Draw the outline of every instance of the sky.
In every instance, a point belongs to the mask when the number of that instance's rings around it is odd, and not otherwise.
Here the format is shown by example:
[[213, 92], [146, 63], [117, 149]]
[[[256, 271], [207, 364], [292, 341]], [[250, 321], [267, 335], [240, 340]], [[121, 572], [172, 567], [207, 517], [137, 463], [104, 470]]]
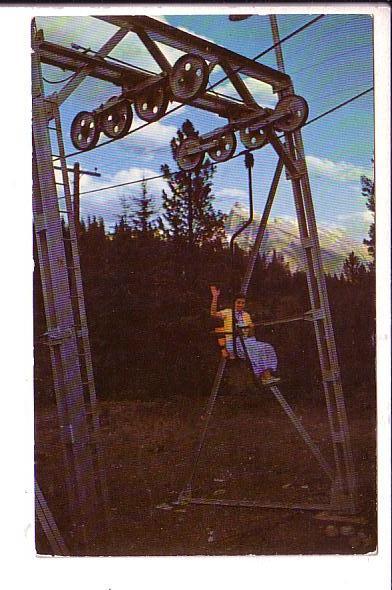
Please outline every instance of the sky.
[[[371, 217], [361, 193], [360, 177], [364, 174], [373, 177], [372, 160], [374, 153], [373, 91], [302, 130], [317, 221], [320, 227], [344, 229], [349, 237], [361, 243], [367, 235]], [[296, 92], [308, 101], [310, 119], [373, 86], [373, 45], [372, 17], [364, 14], [339, 14], [326, 16], [282, 45], [286, 72], [291, 76]], [[100, 148], [69, 158], [68, 165], [78, 161], [85, 170], [99, 169], [100, 178], [81, 176], [81, 192], [160, 174], [160, 165], [166, 163], [175, 168], [169, 144], [177, 129], [188, 117], [202, 134], [226, 123], [225, 119], [186, 105], [178, 111], [127, 137]], [[254, 15], [245, 21], [231, 22], [226, 15], [200, 15], [159, 16], [166, 22], [252, 58], [273, 44], [268, 15]], [[37, 17], [38, 28], [43, 28], [45, 39], [70, 47], [73, 42], [97, 51], [118, 28], [90, 16], [56, 17]], [[119, 89], [108, 83], [88, 78], [61, 107], [66, 154], [74, 152], [69, 131], [74, 116], [81, 110], [92, 110], [112, 96], [119, 94]], [[227, 214], [235, 202], [247, 205], [247, 176], [242, 157], [217, 166], [213, 182], [216, 208]], [[111, 230], [121, 213], [120, 197], [132, 198], [140, 194], [140, 185], [136, 185], [81, 196], [81, 214], [104, 218], [107, 230]], [[255, 152], [254, 183], [254, 198], [256, 212], [263, 209], [277, 160], [275, 152], [269, 146]], [[157, 65], [133, 33], [129, 33], [110, 55], [140, 67], [159, 72]], [[295, 213], [290, 183], [282, 176], [270, 218], [293, 218]], [[312, 19], [316, 15], [278, 15], [279, 32], [282, 38]], [[278, 100], [267, 85], [251, 80], [248, 85], [261, 106], [274, 106]], [[148, 182], [148, 189], [159, 213], [160, 196], [165, 184], [162, 180]], [[42, 73], [49, 81], [61, 81], [68, 73], [44, 64]], [[227, 80], [215, 89], [231, 96], [239, 96]], [[182, 54], [176, 50], [160, 45], [171, 64]], [[275, 53], [271, 50], [260, 61], [276, 69]], [[45, 92], [49, 94], [60, 89], [62, 84], [45, 84]], [[209, 82], [214, 82], [222, 73], [214, 70]], [[132, 129], [143, 123], [134, 115]], [[243, 148], [238, 138], [237, 152]], [[102, 133], [100, 142], [106, 139]]]

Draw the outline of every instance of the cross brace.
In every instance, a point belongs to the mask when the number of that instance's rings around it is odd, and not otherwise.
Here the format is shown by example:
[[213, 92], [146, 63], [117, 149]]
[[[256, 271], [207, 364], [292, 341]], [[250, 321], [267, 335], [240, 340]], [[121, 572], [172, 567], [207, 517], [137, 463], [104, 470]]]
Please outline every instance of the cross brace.
[[[45, 41], [42, 31], [36, 38], [36, 48], [39, 53], [41, 62], [76, 72], [75, 79], [71, 79], [56, 97], [59, 104], [72, 92], [81, 79], [87, 75], [115, 84], [128, 92], [132, 90], [139, 92], [170, 74], [172, 67], [159, 47], [157, 42], [203, 58], [210, 64], [209, 71], [219, 64], [227, 74], [243, 102], [239, 102], [222, 97], [208, 91], [192, 101], [192, 106], [226, 117], [245, 115], [260, 108], [246, 84], [238, 73], [271, 85], [274, 92], [288, 88], [291, 82], [289, 76], [241, 55], [149, 17], [141, 16], [98, 16], [98, 18], [121, 28], [96, 54], [92, 55]], [[146, 73], [139, 68], [118, 63], [105, 59], [127, 33], [134, 32], [161, 68], [161, 74]]]
[[226, 62], [233, 70], [241, 68], [241, 73], [271, 85], [275, 91], [282, 90], [290, 85], [290, 77], [283, 73], [208, 41], [147, 16], [96, 16], [96, 18], [133, 32], [143, 31], [154, 41], [159, 42], [184, 52], [198, 55], [207, 61]]

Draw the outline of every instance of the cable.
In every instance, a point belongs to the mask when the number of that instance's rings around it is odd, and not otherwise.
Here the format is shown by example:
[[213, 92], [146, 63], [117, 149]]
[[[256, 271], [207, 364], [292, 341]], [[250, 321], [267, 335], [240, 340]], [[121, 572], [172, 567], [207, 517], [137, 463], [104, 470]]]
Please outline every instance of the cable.
[[[281, 44], [294, 36], [298, 34], [321, 19], [325, 17], [325, 15], [320, 15], [309, 21], [291, 33], [281, 39], [276, 43], [264, 50], [259, 54], [252, 58], [252, 61], [256, 61]], [[229, 76], [227, 75], [222, 78], [207, 88], [206, 92], [211, 90], [229, 78]], [[239, 73], [242, 69], [242, 67], [239, 67], [235, 69], [234, 68], [233, 73]]]
[[104, 58], [102, 56], [98, 55], [98, 51], [93, 50], [89, 48], [84, 47], [78, 44], [72, 43], [71, 45], [73, 49], [81, 50], [85, 53], [91, 52], [92, 53], [103, 61], [108, 60], [108, 59], [126, 66], [131, 67], [137, 70], [148, 74], [155, 75], [158, 73], [151, 70], [146, 69], [131, 63], [109, 55]]
[[[310, 120], [306, 122], [303, 126], [304, 127], [320, 119], [365, 95], [370, 92], [375, 88], [372, 87], [354, 96], [347, 100], [324, 112]], [[100, 188], [98, 189], [80, 192], [80, 195], [89, 194], [95, 192], [99, 192], [104, 190], [108, 190], [119, 187], [129, 185], [142, 183], [144, 181], [148, 181], [166, 177], [162, 174], [151, 177], [146, 178]], [[247, 152], [252, 150], [243, 150], [226, 161], [226, 162], [237, 158], [243, 155]], [[224, 164], [225, 162], [215, 162], [210, 164], [210, 166], [216, 166], [220, 164]]]
[[83, 195], [93, 193], [99, 192], [110, 189], [117, 188], [134, 184], [139, 184], [143, 182], [146, 182], [164, 177], [166, 175], [157, 175], [155, 176], [154, 176], [136, 180], [110, 186], [104, 187], [97, 189], [80, 192], [79, 195]]
[[[281, 39], [276, 43], [271, 46], [256, 56], [253, 60], [254, 61], [258, 59], [275, 48], [291, 38], [304, 30], [318, 21], [325, 17], [327, 15], [322, 14], [309, 21], [291, 33]], [[227, 80], [227, 75], [226, 78]]]
[[354, 96], [349, 99], [330, 109], [317, 116], [310, 120], [305, 123], [304, 127], [318, 120], [350, 103], [359, 98], [374, 90], [373, 86], [366, 90]]
[[[252, 61], [255, 61], [286, 41], [304, 30], [325, 16], [326, 15], [320, 15], [309, 21], [294, 31], [253, 58]], [[161, 121], [162, 119], [184, 107], [189, 105], [182, 103], [177, 106], [167, 111], [159, 120]], [[122, 137], [126, 137], [152, 124], [154, 122], [148, 122], [130, 131]], [[228, 75], [225, 76], [207, 88], [205, 92], [209, 91], [228, 79]], [[117, 139], [110, 139], [103, 142], [88, 151], [94, 150], [109, 144]], [[79, 150], [66, 155], [65, 159], [85, 152], [83, 150]], [[237, 73], [241, 71], [241, 66], [233, 71], [233, 73]]]
[[77, 72], [73, 72], [72, 74], [65, 78], [61, 80], [56, 81], [50, 80], [45, 77], [42, 74], [42, 79], [49, 84], [60, 84], [66, 82], [76, 75]]

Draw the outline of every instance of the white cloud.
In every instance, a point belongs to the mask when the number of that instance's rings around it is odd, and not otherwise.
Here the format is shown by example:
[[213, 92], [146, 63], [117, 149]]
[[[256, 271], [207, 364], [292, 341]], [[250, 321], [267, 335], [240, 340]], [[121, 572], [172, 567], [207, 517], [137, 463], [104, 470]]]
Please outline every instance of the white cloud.
[[355, 220], [369, 224], [373, 222], [374, 220], [373, 214], [368, 210], [367, 210], [355, 213], [350, 213], [338, 215], [337, 219], [340, 221]]
[[[253, 78], [247, 77], [243, 77], [243, 80], [249, 90], [255, 99], [257, 103], [264, 107], [274, 108], [278, 100], [277, 95], [272, 92], [271, 86], [263, 82]], [[239, 96], [229, 80], [216, 87], [218, 91], [231, 94], [233, 96]]]
[[247, 199], [248, 197], [247, 193], [244, 190], [236, 188], [228, 187], [230, 188], [224, 188], [218, 191], [216, 191], [219, 197], [222, 198], [227, 199], [231, 198], [236, 199]]
[[334, 180], [339, 180], [343, 182], [359, 182], [361, 175], [372, 176], [371, 170], [348, 163], [343, 161], [337, 162], [324, 158], [308, 155], [306, 157], [306, 161], [309, 168], [309, 171]]
[[133, 149], [145, 151], [144, 158], [151, 159], [153, 152], [158, 150], [161, 151], [166, 148], [169, 155], [170, 153], [170, 142], [177, 132], [177, 127], [173, 125], [167, 125], [159, 121], [151, 125], [149, 125], [121, 140], [121, 148], [128, 151]]
[[45, 40], [63, 45], [69, 48], [73, 42], [94, 49], [98, 49], [116, 32], [117, 27], [89, 16], [36, 16], [37, 29], [43, 29]]

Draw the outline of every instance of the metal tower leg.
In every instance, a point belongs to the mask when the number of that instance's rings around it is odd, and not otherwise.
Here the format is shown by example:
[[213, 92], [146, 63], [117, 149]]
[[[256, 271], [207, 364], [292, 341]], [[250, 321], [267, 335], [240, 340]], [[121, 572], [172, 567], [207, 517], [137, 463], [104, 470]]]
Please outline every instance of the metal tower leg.
[[37, 517], [40, 524], [49, 543], [54, 555], [70, 556], [70, 553], [59, 531], [56, 523], [43, 495], [37, 482], [35, 480], [35, 508]]
[[97, 495], [94, 478], [94, 469], [85, 404], [74, 314], [72, 306], [62, 224], [59, 209], [48, 126], [48, 122], [52, 116], [51, 105], [44, 97], [40, 65], [37, 53], [32, 54], [32, 92], [34, 181], [33, 186], [33, 202], [34, 224], [43, 291], [52, 369], [63, 448], [66, 484], [70, 505], [71, 517], [82, 533], [82, 542], [86, 543], [94, 537], [94, 515], [97, 505]]
[[102, 450], [99, 435], [100, 427], [91, 354], [82, 280], [77, 238], [76, 221], [71, 196], [61, 124], [60, 113], [57, 106], [53, 108], [57, 143], [59, 152], [65, 202], [68, 220], [68, 226], [70, 238], [71, 263], [68, 267], [68, 274], [70, 281], [71, 298], [74, 316], [82, 378], [84, 397], [88, 415], [92, 417], [90, 431], [94, 465], [95, 470], [99, 475], [100, 492], [97, 497], [102, 500], [106, 515], [106, 526], [109, 526], [108, 501], [108, 492]]
[[[292, 133], [285, 134], [287, 148], [292, 159], [296, 161], [302, 173], [298, 178], [291, 178], [301, 241], [305, 256], [307, 279], [313, 314], [313, 318], [324, 388], [336, 469], [336, 479], [331, 491], [331, 505], [352, 512], [356, 509], [357, 486], [346, 411], [341, 382], [340, 371], [325, 279], [310, 185], [307, 169], [301, 131], [297, 130]], [[284, 74], [284, 62], [276, 16], [271, 14], [270, 20], [278, 68]], [[294, 93], [293, 86], [284, 93]]]
[[291, 157], [299, 163], [304, 171], [300, 178], [291, 178], [302, 247], [305, 255], [307, 280], [313, 315], [313, 319], [322, 375], [336, 468], [336, 479], [331, 492], [331, 504], [355, 512], [356, 498], [356, 481], [345, 405], [341, 382], [340, 369], [337, 354], [323, 267], [316, 223], [300, 130], [291, 134], [286, 134], [286, 141]]

